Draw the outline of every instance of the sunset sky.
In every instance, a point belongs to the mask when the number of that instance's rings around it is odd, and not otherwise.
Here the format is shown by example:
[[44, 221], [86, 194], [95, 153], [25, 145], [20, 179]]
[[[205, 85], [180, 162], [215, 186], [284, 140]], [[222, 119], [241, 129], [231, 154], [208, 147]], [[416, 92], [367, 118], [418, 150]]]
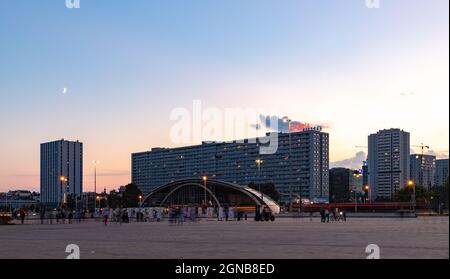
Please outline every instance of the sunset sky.
[[297, 121], [322, 124], [330, 134], [330, 158], [334, 165], [352, 166], [352, 157], [363, 158], [365, 150], [354, 147], [367, 145], [367, 136], [383, 128], [401, 128], [411, 133], [411, 144], [425, 143], [440, 157], [448, 157], [449, 144], [449, 0], [381, 0], [381, 8], [367, 9], [364, 0], [117, 0], [81, 0], [81, 9], [66, 9], [64, 0], [0, 0], [0, 191], [17, 188], [39, 190], [39, 143], [61, 139], [78, 140], [84, 142], [84, 191], [93, 189], [93, 160], [100, 160], [98, 182], [101, 188], [113, 189], [130, 181], [131, 153], [148, 150], [152, 147], [173, 147], [168, 133], [174, 123], [169, 117], [173, 108], [182, 107], [192, 109], [193, 100], [201, 100], [204, 107], [231, 108], [238, 107], [277, 108], [280, 117], [287, 115]]

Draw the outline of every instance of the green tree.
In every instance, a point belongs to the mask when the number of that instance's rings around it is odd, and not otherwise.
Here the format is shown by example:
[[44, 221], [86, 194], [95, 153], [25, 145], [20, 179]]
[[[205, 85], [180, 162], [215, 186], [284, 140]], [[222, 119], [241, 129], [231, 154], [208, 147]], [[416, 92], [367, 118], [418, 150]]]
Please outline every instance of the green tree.
[[[415, 187], [416, 201], [417, 203], [424, 204], [428, 204], [430, 201], [432, 196], [430, 191], [425, 187], [421, 185], [416, 185]], [[397, 201], [404, 202], [410, 202], [414, 189], [415, 188], [409, 187], [404, 187], [398, 191], [397, 196]]]
[[125, 186], [125, 190], [123, 194], [123, 206], [126, 207], [137, 207], [139, 203], [139, 198], [142, 194], [141, 190], [140, 190], [136, 184], [131, 183]]
[[436, 210], [443, 209], [448, 209], [449, 207], [449, 181], [447, 180], [446, 184], [442, 186], [432, 188], [432, 191], [431, 196], [433, 197], [432, 202], [432, 208]]
[[116, 208], [123, 207], [124, 203], [124, 202], [123, 198], [121, 194], [114, 190], [111, 190], [108, 196], [107, 202], [108, 200], [108, 206], [112, 208]]
[[449, 207], [449, 180], [447, 179], [446, 183], [442, 190], [441, 195], [442, 201], [444, 204], [446, 209], [450, 208]]

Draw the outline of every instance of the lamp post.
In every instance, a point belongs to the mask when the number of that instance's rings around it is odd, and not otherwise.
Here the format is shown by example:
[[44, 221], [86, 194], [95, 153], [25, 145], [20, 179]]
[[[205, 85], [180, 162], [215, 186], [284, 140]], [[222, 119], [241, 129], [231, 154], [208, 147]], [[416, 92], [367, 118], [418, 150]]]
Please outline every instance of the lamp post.
[[[288, 118], [290, 117], [285, 116], [284, 118], [283, 116], [283, 122], [288, 124], [288, 128], [289, 148], [289, 153], [288, 157], [289, 163], [289, 168], [290, 174], [288, 175], [292, 175], [293, 174], [292, 169], [292, 163], [291, 158], [292, 154], [291, 141], [292, 143], [291, 136], [291, 125], [292, 119]], [[290, 208], [292, 208], [292, 182], [290, 178], [289, 183], [289, 200]], [[299, 205], [301, 202], [301, 188], [299, 185], [299, 198], [300, 200]]]
[[[259, 158], [255, 160], [256, 163], [258, 167], [258, 179], [260, 180], [261, 178], [261, 173], [260, 175], [261, 169], [261, 165], [264, 161], [261, 159]], [[261, 184], [259, 180], [258, 186], [259, 184], [259, 190], [261, 194], [261, 198], [263, 202], [264, 193], [263, 195], [263, 192], [261, 190]]]
[[[357, 191], [358, 193], [357, 189], [356, 182], [355, 180], [353, 182], [353, 187], [355, 194], [355, 214], [357, 211], [357, 202], [358, 204], [357, 195]], [[360, 172], [359, 171], [355, 171], [353, 174], [354, 179], [356, 179], [356, 178], [360, 178], [362, 176]]]
[[369, 185], [365, 185], [364, 188], [364, 189], [367, 193], [367, 199], [370, 203], [370, 189]]
[[66, 187], [65, 187], [68, 181], [67, 177], [63, 176], [60, 176], [61, 190], [62, 195], [61, 196], [61, 207], [65, 204], [67, 200]]
[[202, 179], [204, 187], [204, 201], [206, 205], [207, 203], [207, 192], [206, 188], [207, 178], [208, 180], [207, 176], [203, 176]]
[[96, 189], [97, 181], [97, 166], [99, 163], [100, 162], [95, 160], [91, 163], [94, 165], [94, 190], [96, 197], [95, 201], [94, 202], [94, 210], [97, 206], [97, 193]]
[[138, 196], [139, 202], [139, 208], [143, 207], [142, 206], [142, 202], [143, 196], [141, 195]]
[[238, 171], [240, 167], [240, 166], [236, 160], [235, 165], [235, 181], [233, 182], [238, 183]]
[[407, 186], [411, 188], [412, 188], [411, 200], [412, 206], [413, 204], [413, 210], [415, 213], [416, 209], [416, 186], [414, 181], [410, 179], [409, 181], [408, 179]]
[[[100, 210], [101, 208], [101, 204], [100, 199], [101, 201], [101, 196], [96, 194], [96, 201], [98, 201], [99, 207], [98, 209]], [[95, 203], [95, 208], [97, 208], [96, 205]]]

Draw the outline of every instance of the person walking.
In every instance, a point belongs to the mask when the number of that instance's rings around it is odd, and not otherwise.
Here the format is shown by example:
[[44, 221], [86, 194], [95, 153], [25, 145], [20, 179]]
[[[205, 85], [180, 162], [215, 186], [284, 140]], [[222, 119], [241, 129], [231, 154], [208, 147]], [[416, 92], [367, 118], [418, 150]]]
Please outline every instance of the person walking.
[[76, 218], [78, 223], [81, 223], [82, 215], [82, 214], [81, 210], [77, 210], [76, 213]]
[[65, 210], [63, 208], [61, 211], [61, 215], [62, 223], [65, 224], [66, 214]]
[[71, 224], [72, 224], [73, 215], [73, 211], [71, 211], [73, 210], [69, 211], [68, 218], [68, 223]]
[[125, 223], [129, 223], [129, 219], [128, 210], [126, 209], [124, 209], [123, 214], [123, 222]]
[[327, 223], [329, 223], [330, 218], [328, 217], [330, 217], [330, 213], [328, 208], [326, 209], [325, 210], [325, 218]]
[[41, 208], [40, 213], [41, 226], [43, 224], [44, 224], [45, 217], [46, 211], [45, 213], [45, 208]]
[[23, 223], [24, 225], [25, 215], [25, 211], [22, 209], [20, 209], [19, 212], [19, 217], [22, 225]]
[[103, 218], [104, 224], [106, 227], [108, 222], [109, 216], [109, 208], [105, 208], [103, 211]]
[[51, 224], [53, 224], [53, 220], [55, 216], [54, 217], [55, 213], [55, 210], [50, 210], [48, 214], [49, 222], [49, 224], [53, 225]]
[[122, 225], [123, 219], [124, 217], [123, 216], [124, 214], [122, 208], [119, 208], [118, 211], [118, 215], [119, 225]]
[[324, 223], [325, 221], [325, 212], [324, 208], [321, 208], [320, 210], [321, 222]]

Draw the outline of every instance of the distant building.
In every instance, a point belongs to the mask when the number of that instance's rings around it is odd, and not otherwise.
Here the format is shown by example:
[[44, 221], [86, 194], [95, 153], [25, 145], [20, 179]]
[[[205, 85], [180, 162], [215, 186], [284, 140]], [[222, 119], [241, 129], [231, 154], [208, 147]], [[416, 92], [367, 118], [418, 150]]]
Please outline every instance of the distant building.
[[[278, 133], [278, 148], [276, 153], [263, 155], [259, 154], [260, 143], [255, 140], [245, 140], [222, 143], [215, 142], [192, 146], [171, 149], [167, 148], [154, 148], [150, 151], [132, 154], [132, 180], [144, 193], [148, 193], [157, 187], [173, 181], [191, 178], [198, 178], [205, 175], [213, 179], [245, 185], [252, 183], [261, 183], [270, 182], [274, 184], [282, 195], [281, 200], [286, 201], [300, 197], [313, 200], [322, 199], [328, 201], [329, 189], [329, 135], [316, 129], [306, 129], [300, 132]], [[255, 162], [257, 158], [263, 160], [259, 169]]]
[[9, 190], [8, 195], [11, 199], [22, 200], [28, 200], [33, 199], [33, 194], [31, 191], [27, 190], [13, 190], [15, 191], [10, 191]]
[[26, 190], [14, 190], [6, 193], [0, 193], [0, 208], [3, 209], [10, 210], [8, 209], [29, 208], [35, 206], [39, 203], [40, 199], [39, 193], [33, 192]]
[[359, 200], [363, 193], [363, 175], [359, 171], [346, 168], [334, 168], [330, 170], [330, 203], [341, 203], [353, 201], [355, 200], [355, 196]]
[[449, 177], [449, 159], [439, 159], [441, 160], [436, 160], [435, 183], [435, 185], [438, 186], [444, 186], [447, 181]]
[[330, 169], [329, 182], [329, 189], [330, 201], [331, 203], [338, 202], [348, 202], [350, 199], [350, 180], [351, 170], [346, 168], [334, 168]]
[[41, 191], [41, 202], [57, 206], [70, 196], [79, 199], [82, 193], [83, 177], [83, 144], [78, 141], [68, 141], [62, 140], [41, 144], [41, 168], [40, 175], [41, 183], [40, 187]]
[[364, 186], [368, 186], [369, 184], [369, 169], [367, 161], [364, 161], [362, 167], [363, 182], [362, 182]]
[[16, 200], [4, 199], [0, 199], [0, 209], [6, 210], [23, 208], [28, 209], [32, 207], [36, 207], [38, 203], [38, 201], [34, 200]]
[[434, 186], [435, 182], [436, 161], [436, 157], [432, 155], [414, 154], [410, 156], [410, 177], [415, 183], [415, 184], [430, 188]]
[[81, 201], [82, 199], [82, 208], [88, 209], [89, 210], [93, 210], [95, 207], [97, 194], [94, 192], [84, 192], [83, 191]]
[[370, 191], [372, 200], [380, 199], [389, 200], [393, 200], [397, 192], [406, 185], [410, 175], [410, 134], [400, 129], [379, 130], [376, 134], [369, 135], [368, 140], [368, 157], [369, 183]]

